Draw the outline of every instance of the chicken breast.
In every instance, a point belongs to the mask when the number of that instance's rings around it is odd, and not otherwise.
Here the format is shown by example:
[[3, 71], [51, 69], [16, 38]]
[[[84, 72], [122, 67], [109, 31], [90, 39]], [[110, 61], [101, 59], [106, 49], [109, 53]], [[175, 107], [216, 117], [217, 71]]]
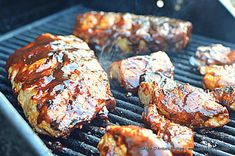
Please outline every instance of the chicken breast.
[[138, 56], [132, 57], [119, 61], [112, 63], [110, 67], [109, 74], [110, 78], [119, 82], [120, 86], [124, 88], [126, 91], [134, 93], [137, 92], [137, 89], [139, 85], [139, 77], [146, 72], [161, 72], [166, 76], [172, 78], [173, 78], [173, 73], [174, 67], [168, 56], [165, 52], [160, 51], [158, 52], [153, 53], [150, 55]]
[[203, 76], [203, 87], [206, 89], [213, 90], [217, 88], [222, 88], [228, 86], [235, 86], [235, 63], [231, 65], [220, 66], [214, 65], [208, 66], [204, 66], [200, 68], [200, 72]]
[[85, 122], [89, 122], [102, 110], [107, 108], [111, 109], [115, 107], [115, 100], [111, 93], [107, 75], [98, 62], [93, 51], [89, 49], [88, 45], [80, 39], [73, 36], [56, 36], [49, 34], [42, 34], [33, 42], [15, 52], [7, 61], [7, 70], [9, 74], [9, 79], [12, 83], [12, 87], [17, 96], [18, 101], [23, 110], [26, 117], [31, 125], [37, 132], [55, 137], [60, 137], [68, 135], [74, 128], [81, 127]]
[[190, 61], [193, 65], [201, 66], [216, 65], [228, 65], [234, 63], [235, 63], [235, 51], [230, 49], [229, 47], [226, 47], [220, 44], [212, 44], [208, 46], [202, 46], [198, 47], [196, 53], [195, 57], [191, 58]]
[[172, 156], [172, 153], [168, 149], [168, 145], [160, 138], [155, 135], [151, 130], [131, 125], [129, 126], [110, 126], [106, 128], [106, 132], [105, 134], [101, 139], [98, 145], [98, 149], [100, 153], [101, 156]]
[[164, 115], [165, 117], [173, 122], [193, 128], [211, 127], [210, 128], [223, 126], [229, 122], [229, 117], [228, 110], [224, 107], [217, 103], [213, 97], [208, 93], [205, 92], [201, 89], [191, 86], [188, 84], [181, 84], [177, 83], [173, 80], [166, 77], [159, 73], [147, 73], [141, 76], [141, 82], [138, 93], [140, 100], [144, 105], [148, 105], [150, 103], [154, 104], [158, 110], [160, 114]]
[[217, 102], [223, 105], [232, 110], [235, 110], [235, 86], [227, 86], [227, 87], [215, 89], [215, 90], [211, 92], [212, 94], [215, 98]]
[[73, 34], [85, 40], [91, 46], [99, 51], [115, 53], [115, 58], [124, 55], [129, 55], [144, 54], [156, 51], [169, 49], [178, 51], [186, 46], [191, 36], [192, 26], [190, 22], [165, 17], [143, 16], [126, 13], [125, 14], [109, 12], [94, 12], [94, 11], [78, 15], [76, 25]]
[[[166, 142], [167, 142], [170, 147], [170, 148], [173, 153], [173, 155], [177, 155], [182, 156], [182, 155], [187, 156], [191, 156], [193, 155], [192, 151], [194, 147], [194, 138], [193, 140], [194, 135], [193, 130], [189, 128], [172, 122], [164, 117], [164, 116], [159, 114], [155, 104], [147, 104], [149, 105], [145, 105], [145, 111], [143, 114], [143, 118], [146, 124], [150, 126], [150, 127], [153, 131], [155, 133]], [[144, 94], [148, 95], [148, 93], [146, 93], [152, 89], [149, 90], [145, 90], [146, 92], [142, 94]]]

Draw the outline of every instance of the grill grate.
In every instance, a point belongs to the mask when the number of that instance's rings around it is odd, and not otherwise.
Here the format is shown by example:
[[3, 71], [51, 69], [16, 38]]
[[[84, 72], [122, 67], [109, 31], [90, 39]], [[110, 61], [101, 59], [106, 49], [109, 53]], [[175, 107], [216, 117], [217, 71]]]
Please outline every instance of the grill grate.
[[[68, 35], [72, 32], [75, 22], [76, 14], [90, 10], [80, 6], [76, 6], [74, 7], [41, 20], [16, 30], [5, 35], [0, 38], [0, 89], [23, 117], [22, 109], [18, 106], [17, 101], [13, 95], [9, 82], [7, 79], [7, 74], [5, 70], [5, 64], [8, 57], [11, 54], [17, 49], [34, 40], [34, 38], [43, 33], [47, 32], [62, 35]], [[97, 144], [104, 133], [104, 129], [105, 123], [98, 119], [96, 121], [84, 126], [81, 130], [75, 130], [67, 139], [63, 138], [57, 139], [42, 135], [40, 135], [41, 138], [45, 143], [56, 155], [98, 155]], [[231, 122], [221, 128], [217, 128], [210, 130], [202, 129], [204, 130], [196, 130], [195, 135], [195, 144], [194, 155], [198, 155], [198, 156], [206, 154], [211, 155], [222, 155], [226, 156], [235, 154], [235, 117], [234, 113], [230, 112], [231, 118]], [[207, 45], [211, 43], [221, 43], [234, 49], [235, 49], [235, 45], [228, 43], [195, 35], [194, 34], [189, 45], [181, 54], [169, 54], [175, 66], [175, 79], [182, 82], [188, 82], [193, 85], [198, 87], [202, 87], [201, 81], [202, 79], [198, 72], [191, 67], [188, 61], [190, 56], [192, 56], [199, 45]], [[123, 125], [127, 125], [131, 124], [135, 125], [144, 126], [141, 115], [143, 108], [138, 101], [138, 97], [134, 96], [130, 97], [126, 97], [121, 90], [111, 89], [117, 101], [117, 106], [114, 112], [109, 113], [109, 118], [111, 123]]]

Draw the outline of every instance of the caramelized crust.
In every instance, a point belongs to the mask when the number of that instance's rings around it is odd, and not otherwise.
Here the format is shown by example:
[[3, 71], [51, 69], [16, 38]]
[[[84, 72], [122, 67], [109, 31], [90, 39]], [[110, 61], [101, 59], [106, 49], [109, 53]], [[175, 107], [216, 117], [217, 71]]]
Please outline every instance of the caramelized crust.
[[171, 151], [172, 151], [174, 155], [185, 156], [193, 156], [192, 151], [194, 147], [194, 138], [193, 140], [194, 135], [193, 130], [189, 128], [172, 122], [164, 117], [164, 116], [159, 114], [157, 110], [156, 105], [152, 104], [147, 105], [149, 106], [145, 106], [145, 111], [143, 114], [143, 118], [146, 124], [150, 126], [150, 127], [156, 134], [170, 145]]
[[217, 88], [222, 88], [228, 86], [235, 86], [235, 64], [231, 64], [233, 65], [218, 66], [216, 65], [206, 66], [200, 67], [200, 73], [204, 76], [203, 79], [203, 87], [206, 89], [213, 90]]
[[33, 42], [15, 52], [7, 61], [7, 70], [9, 74], [9, 78], [12, 84], [12, 87], [17, 96], [19, 103], [33, 128], [35, 128], [37, 132], [57, 137], [68, 135], [71, 131], [73, 129], [80, 126], [85, 122], [91, 121], [102, 109], [115, 107], [115, 101], [111, 93], [108, 79], [106, 74], [98, 62], [92, 50], [90, 50], [87, 44], [78, 38], [71, 36], [64, 37], [62, 36], [56, 36], [49, 34], [44, 34], [40, 36]]
[[98, 149], [100, 153], [101, 156], [172, 156], [172, 154], [168, 149], [168, 145], [160, 138], [155, 135], [151, 130], [135, 126], [129, 125], [131, 126], [110, 126], [106, 128], [106, 132], [105, 134], [101, 139], [98, 145]]
[[[141, 77], [142, 82], [139, 88], [139, 95], [141, 102], [145, 105], [152, 103], [156, 106], [160, 114], [164, 115], [168, 119], [179, 124], [194, 128], [211, 127], [211, 128], [223, 126], [229, 122], [229, 115], [227, 109], [216, 102], [214, 98], [209, 94], [205, 92], [201, 89], [193, 87], [188, 84], [180, 84], [170, 79], [165, 77], [158, 73], [147, 73]], [[149, 91], [147, 90], [152, 89]]]
[[216, 65], [227, 65], [235, 63], [235, 51], [233, 51], [228, 47], [224, 47], [223, 45], [219, 44], [213, 44], [209, 46], [202, 46], [198, 47], [196, 52], [195, 61], [192, 63], [195, 64], [198, 66]]
[[161, 72], [166, 76], [172, 78], [173, 78], [173, 73], [174, 67], [172, 63], [166, 53], [164, 52], [158, 51], [160, 52], [153, 53], [150, 55], [141, 56], [137, 56], [125, 59], [112, 63], [110, 67], [109, 74], [110, 78], [118, 81], [119, 83], [126, 91], [135, 93], [136, 92], [139, 85], [139, 77], [146, 72]]
[[129, 54], [140, 54], [149, 53], [155, 51], [171, 49], [174, 50], [179, 50], [185, 47], [189, 41], [190, 37], [191, 37], [192, 25], [190, 22], [165, 17], [143, 16], [126, 13], [125, 14], [109, 12], [88, 12], [77, 16], [77, 22], [73, 34], [85, 40], [91, 46], [100, 51], [109, 52], [117, 52], [116, 56], [124, 55]]
[[217, 102], [223, 105], [232, 110], [235, 110], [235, 86], [227, 86], [227, 87], [215, 89], [215, 90], [211, 92], [212, 94], [215, 98]]

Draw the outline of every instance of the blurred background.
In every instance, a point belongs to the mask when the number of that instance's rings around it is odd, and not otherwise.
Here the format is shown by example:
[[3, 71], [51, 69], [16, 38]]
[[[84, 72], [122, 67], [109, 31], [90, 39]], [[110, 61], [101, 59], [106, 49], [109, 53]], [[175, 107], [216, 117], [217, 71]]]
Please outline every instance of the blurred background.
[[[233, 6], [235, 4], [234, 0], [0, 0], [0, 35], [24, 25], [62, 10], [79, 4], [91, 8], [98, 10], [108, 11], [131, 12], [138, 14], [166, 16], [189, 20], [193, 23], [194, 28], [192, 33], [202, 35], [217, 39], [233, 42], [235, 42], [235, 19], [232, 13], [235, 13]], [[228, 10], [225, 6], [227, 6]]]

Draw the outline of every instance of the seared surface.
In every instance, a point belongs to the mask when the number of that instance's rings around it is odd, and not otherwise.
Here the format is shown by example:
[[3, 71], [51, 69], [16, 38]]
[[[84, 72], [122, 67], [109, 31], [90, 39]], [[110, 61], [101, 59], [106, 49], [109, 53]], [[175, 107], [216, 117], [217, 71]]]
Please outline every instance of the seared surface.
[[118, 81], [121, 86], [122, 87], [127, 91], [132, 92], [136, 92], [139, 85], [139, 77], [146, 72], [161, 72], [166, 76], [172, 78], [173, 78], [173, 73], [174, 67], [170, 59], [165, 52], [163, 52], [159, 51], [159, 52], [152, 53], [151, 55], [139, 56], [132, 57], [119, 61], [112, 63], [110, 67], [109, 74], [110, 78]]
[[222, 88], [218, 88], [213, 91], [212, 94], [215, 98], [217, 102], [233, 110], [235, 110], [235, 86], [229, 86]]
[[222, 88], [228, 86], [235, 86], [235, 63], [231, 65], [220, 66], [216, 65], [206, 66], [200, 67], [200, 72], [203, 76], [203, 87], [206, 89], [213, 90], [217, 88]]
[[189, 41], [190, 37], [191, 37], [192, 25], [190, 22], [165, 17], [143, 16], [126, 13], [125, 14], [109, 12], [108, 13], [102, 12], [88, 12], [77, 16], [77, 21], [73, 33], [77, 36], [83, 39], [96, 49], [100, 51], [109, 52], [117, 52], [116, 57], [122, 55], [131, 54], [129, 55], [138, 54], [142, 54], [162, 50], [172, 49], [173, 50], [179, 50], [185, 47]]
[[229, 122], [229, 117], [228, 110], [224, 107], [217, 103], [212, 96], [201, 89], [193, 87], [188, 84], [181, 84], [177, 83], [173, 80], [165, 77], [158, 73], [147, 73], [141, 77], [142, 82], [139, 88], [139, 95], [141, 102], [145, 105], [151, 103], [155, 104], [160, 114], [164, 115], [168, 119], [176, 123], [194, 128], [211, 127], [219, 127], [224, 125]]
[[194, 147], [194, 138], [193, 140], [194, 135], [193, 131], [190, 128], [176, 124], [167, 119], [162, 115], [159, 114], [155, 104], [150, 104], [145, 106], [145, 111], [143, 114], [144, 121], [145, 121], [147, 125], [149, 125], [152, 130], [161, 138], [169, 144], [170, 148], [174, 155], [186, 155], [190, 156], [192, 155], [192, 151]]
[[191, 64], [194, 64], [198, 66], [213, 65], [227, 65], [231, 64], [235, 62], [235, 51], [233, 51], [228, 47], [226, 47], [220, 44], [212, 44], [208, 46], [202, 46], [198, 47], [196, 53], [195, 57], [195, 61]]
[[108, 79], [106, 74], [98, 62], [92, 50], [90, 50], [87, 44], [81, 40], [73, 36], [64, 37], [62, 36], [54, 36], [50, 34], [44, 34], [40, 36], [33, 42], [15, 52], [7, 61], [7, 70], [9, 74], [9, 78], [12, 84], [12, 88], [17, 95], [18, 101], [33, 128], [38, 132], [56, 137], [68, 135], [72, 129], [81, 126], [84, 122], [88, 122], [95, 118], [97, 113], [106, 107], [111, 108], [115, 107], [115, 101], [110, 91]]
[[106, 128], [106, 132], [105, 134], [101, 139], [98, 145], [98, 149], [100, 153], [101, 156], [154, 156], [171, 156], [172, 154], [168, 149], [167, 151], [168, 146], [165, 142], [151, 131], [151, 130], [136, 126], [129, 125], [131, 126], [110, 126]]

